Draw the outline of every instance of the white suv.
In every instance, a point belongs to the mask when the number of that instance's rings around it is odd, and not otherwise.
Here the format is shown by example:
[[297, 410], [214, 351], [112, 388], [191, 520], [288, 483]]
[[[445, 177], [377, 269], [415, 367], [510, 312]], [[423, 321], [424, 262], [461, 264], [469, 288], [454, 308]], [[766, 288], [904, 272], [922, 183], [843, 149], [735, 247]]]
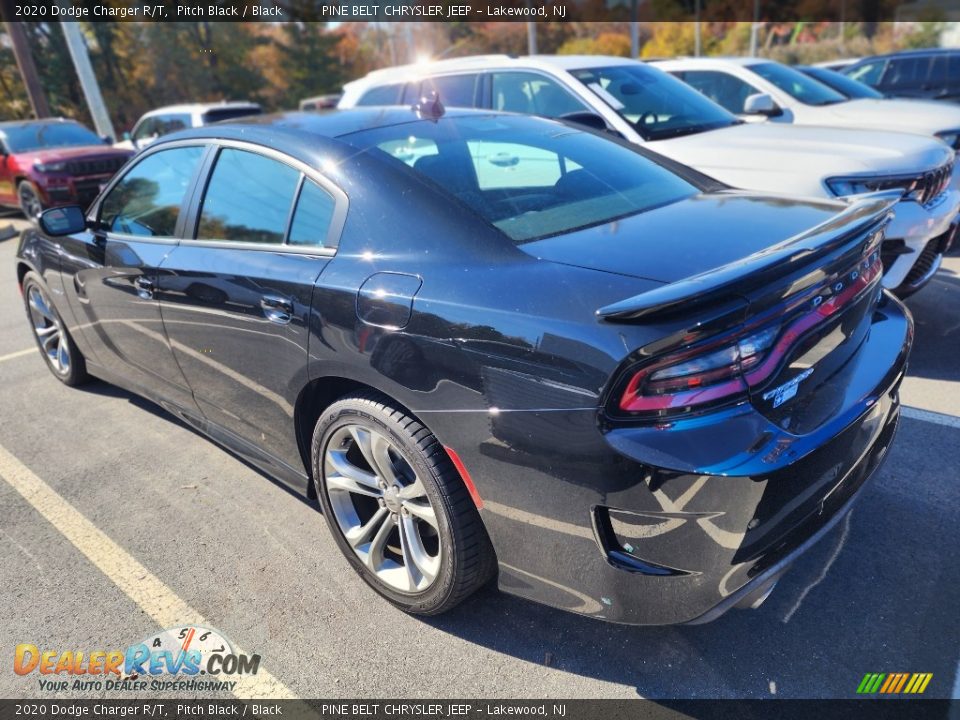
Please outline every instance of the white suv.
[[672, 74], [735, 114], [752, 115], [776, 122], [867, 129], [891, 130], [937, 136], [956, 150], [960, 150], [960, 106], [935, 101], [883, 98], [851, 99], [794, 68], [762, 58], [683, 58], [655, 62], [657, 67]]
[[766, 123], [749, 125], [670, 75], [646, 64], [618, 57], [590, 56], [549, 56], [511, 57], [498, 55], [466, 58], [380, 70], [345, 86], [339, 107], [410, 104], [434, 90], [444, 105], [486, 108], [573, 120], [605, 130], [696, 169], [733, 187], [810, 197], [845, 197], [883, 189], [900, 189], [903, 194], [884, 246], [885, 286], [904, 296], [918, 289], [937, 271], [943, 254], [953, 239], [960, 202], [951, 149], [938, 140], [913, 134], [806, 127]]

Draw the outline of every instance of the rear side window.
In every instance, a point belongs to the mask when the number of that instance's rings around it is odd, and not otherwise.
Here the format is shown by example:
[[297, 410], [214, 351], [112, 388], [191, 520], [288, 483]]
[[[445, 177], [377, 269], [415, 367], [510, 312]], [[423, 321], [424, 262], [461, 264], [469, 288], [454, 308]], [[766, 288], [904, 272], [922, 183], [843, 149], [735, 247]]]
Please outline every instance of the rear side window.
[[313, 181], [305, 180], [298, 198], [289, 234], [289, 244], [293, 245], [322, 247], [328, 245], [327, 239], [335, 208], [335, 201], [333, 197]]
[[299, 171], [279, 161], [251, 152], [225, 147], [220, 152], [208, 184], [203, 201], [197, 233], [197, 239], [255, 243], [281, 244], [284, 239], [290, 211], [300, 176]]
[[890, 64], [884, 79], [884, 85], [894, 88], [918, 88], [924, 84], [930, 69], [931, 61], [929, 57], [912, 57], [908, 58], [899, 58], [891, 60]]
[[493, 109], [501, 111], [535, 115], [551, 118], [559, 117], [568, 113], [590, 111], [588, 107], [569, 91], [553, 79], [535, 73], [521, 72], [494, 72], [492, 76], [492, 87]]
[[479, 74], [466, 74], [435, 77], [425, 80], [421, 88], [421, 92], [424, 96], [431, 91], [436, 92], [442, 104], [448, 107], [458, 107], [471, 108], [477, 106], [476, 98]]
[[402, 102], [403, 88], [403, 84], [394, 84], [371, 88], [356, 101], [358, 106], [396, 105]]
[[261, 114], [262, 110], [256, 106], [251, 107], [231, 108], [221, 108], [209, 110], [202, 115], [203, 124], [209, 124], [222, 121]]
[[929, 74], [926, 81], [926, 85], [931, 86], [931, 89], [940, 90], [947, 86], [948, 72], [948, 56], [944, 55], [932, 57]]
[[204, 151], [201, 146], [173, 148], [150, 154], [135, 164], [109, 192], [101, 205], [100, 221], [109, 231], [129, 235], [149, 237], [173, 237], [183, 202]]

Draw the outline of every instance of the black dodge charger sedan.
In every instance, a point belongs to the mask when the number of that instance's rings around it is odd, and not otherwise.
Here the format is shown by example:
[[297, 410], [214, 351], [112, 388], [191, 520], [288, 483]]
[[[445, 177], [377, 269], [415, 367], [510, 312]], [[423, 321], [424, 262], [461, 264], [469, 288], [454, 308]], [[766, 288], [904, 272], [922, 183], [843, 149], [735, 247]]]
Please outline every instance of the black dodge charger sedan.
[[143, 395], [273, 476], [318, 499], [331, 532], [347, 560], [375, 590], [408, 612], [430, 614], [445, 611], [496, 577], [502, 590], [575, 612], [619, 622], [650, 624], [709, 621], [730, 607], [759, 604], [793, 559], [841, 517], [889, 449], [898, 421], [898, 393], [913, 335], [905, 306], [881, 291], [879, 248], [894, 199], [879, 194], [848, 204], [736, 191], [646, 151], [555, 121], [485, 112], [450, 111], [429, 103], [415, 107], [254, 118], [165, 136], [128, 164], [84, 214], [78, 207], [49, 210], [19, 244], [17, 272], [31, 326], [52, 373], [70, 386], [93, 375]]

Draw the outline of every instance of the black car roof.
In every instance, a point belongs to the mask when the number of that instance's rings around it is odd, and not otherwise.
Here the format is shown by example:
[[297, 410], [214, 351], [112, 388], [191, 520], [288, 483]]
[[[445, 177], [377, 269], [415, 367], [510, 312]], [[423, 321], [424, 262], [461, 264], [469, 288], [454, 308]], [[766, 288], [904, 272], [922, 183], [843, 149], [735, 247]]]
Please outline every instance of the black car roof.
[[[177, 138], [197, 137], [216, 138], [228, 130], [243, 132], [250, 140], [256, 137], [267, 138], [273, 137], [277, 131], [290, 135], [300, 135], [305, 140], [316, 138], [337, 138], [360, 131], [414, 122], [421, 120], [411, 107], [366, 107], [358, 109], [278, 113], [243, 117], [183, 131], [176, 133]], [[442, 117], [484, 116], [498, 114], [488, 110], [458, 109], [447, 109]]]
[[[371, 107], [344, 110], [293, 112], [244, 117], [175, 132], [162, 137], [149, 146], [152, 148], [187, 139], [212, 140], [220, 139], [244, 141], [274, 149], [311, 164], [321, 161], [326, 153], [347, 151], [353, 153], [356, 149], [337, 139], [360, 131], [424, 121], [409, 107]], [[488, 110], [450, 109], [444, 113], [443, 118], [474, 117], [504, 114]]]

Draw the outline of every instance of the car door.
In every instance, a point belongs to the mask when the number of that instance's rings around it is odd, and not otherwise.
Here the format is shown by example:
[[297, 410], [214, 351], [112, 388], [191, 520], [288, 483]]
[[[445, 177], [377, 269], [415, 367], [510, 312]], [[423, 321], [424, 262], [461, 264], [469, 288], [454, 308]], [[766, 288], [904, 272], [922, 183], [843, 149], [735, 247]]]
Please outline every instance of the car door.
[[156, 292], [160, 264], [175, 246], [182, 229], [185, 209], [200, 170], [205, 147], [190, 144], [150, 151], [136, 160], [128, 170], [111, 185], [87, 216], [95, 229], [62, 239], [61, 272], [65, 293], [88, 345], [95, 347], [95, 361], [118, 381], [122, 380], [155, 399], [168, 400], [180, 408], [196, 410], [193, 398], [165, 337]]
[[910, 98], [923, 98], [928, 96], [929, 92], [925, 87], [930, 70], [931, 60], [930, 56], [911, 56], [907, 57], [892, 58], [889, 62], [878, 89], [886, 94], [897, 97]]
[[308, 341], [311, 327], [311, 295], [316, 280], [334, 252], [347, 198], [327, 181], [294, 160], [259, 147], [225, 141], [212, 150], [205, 184], [194, 196], [188, 235], [164, 261], [159, 287], [161, 311], [172, 349], [206, 418], [235, 437], [247, 442], [241, 449], [263, 451], [270, 457], [302, 472], [293, 421], [298, 391], [306, 385]]

